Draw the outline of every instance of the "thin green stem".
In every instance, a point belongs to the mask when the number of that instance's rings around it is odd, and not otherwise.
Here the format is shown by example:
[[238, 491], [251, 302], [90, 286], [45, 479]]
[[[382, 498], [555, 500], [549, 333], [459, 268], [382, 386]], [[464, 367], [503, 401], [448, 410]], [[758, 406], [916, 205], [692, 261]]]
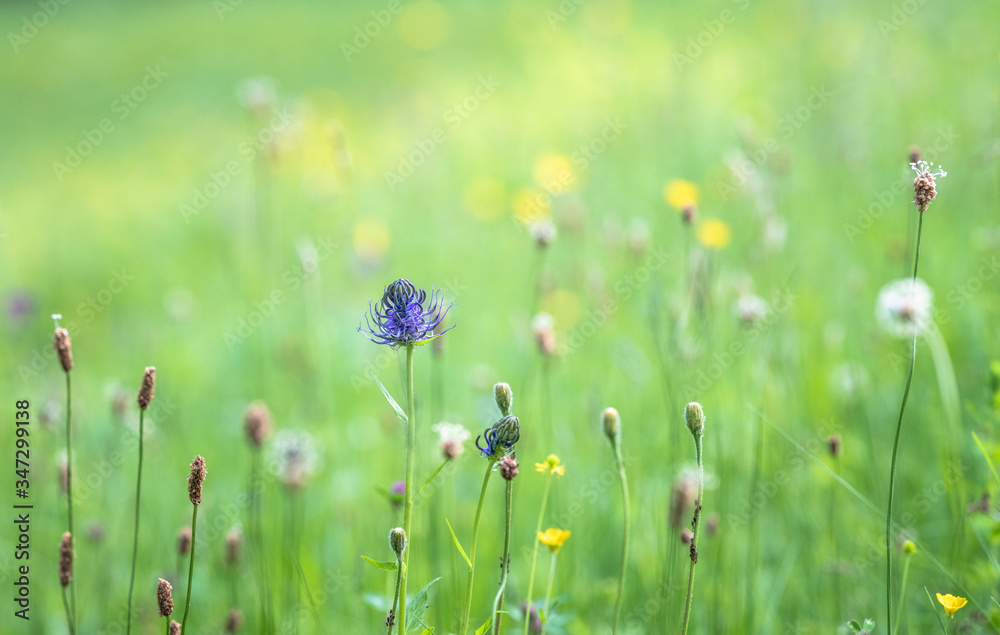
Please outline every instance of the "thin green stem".
[[533, 541], [534, 545], [529, 576], [529, 584], [526, 599], [526, 603], [524, 625], [524, 635], [528, 635], [530, 623], [531, 602], [532, 598], [534, 578], [537, 560], [539, 542], [538, 535], [541, 531], [545, 511], [550, 488], [553, 477], [551, 469], [546, 480], [542, 501], [535, 532], [533, 536]]
[[[912, 339], [911, 356], [894, 439], [891, 461], [888, 498], [887, 503], [885, 540], [886, 550], [886, 577], [887, 589], [886, 593], [887, 615], [887, 631], [893, 634], [892, 609], [892, 535], [892, 511], [897, 455], [904, 411], [911, 385], [915, 363], [917, 332], [915, 328]], [[916, 281], [919, 259], [923, 217], [920, 211], [919, 216], [913, 273], [913, 280]]]
[[188, 579], [185, 604], [185, 610], [181, 624], [181, 633], [187, 632], [186, 626], [190, 605], [192, 587], [193, 569], [195, 559], [196, 537], [196, 530], [197, 514], [199, 505], [193, 505], [192, 524], [192, 535], [189, 566]]
[[897, 610], [896, 624], [893, 631], [892, 630], [891, 635], [896, 635], [896, 633], [902, 620], [902, 614], [905, 598], [908, 575], [910, 564], [912, 557], [908, 554], [904, 561], [904, 566], [901, 585], [899, 604]]
[[132, 563], [128, 598], [127, 615], [127, 633], [131, 633], [132, 603], [137, 559], [140, 513], [140, 503], [142, 474], [143, 452], [144, 416], [145, 409], [140, 408], [139, 431], [138, 464], [134, 518], [134, 531]]
[[550, 569], [549, 576], [543, 609], [542, 631], [543, 635], [548, 622], [549, 618], [549, 608], [555, 574], [557, 553], [553, 551], [551, 555]]
[[494, 460], [490, 459], [486, 469], [473, 526], [473, 536], [469, 553], [469, 559], [471, 563], [469, 567], [467, 584], [466, 601], [461, 626], [459, 633], [465, 635], [467, 632], [471, 610], [474, 576], [474, 570], [479, 528], [482, 510], [489, 479], [493, 472]]
[[510, 546], [512, 506], [512, 490], [513, 478], [506, 482], [505, 526], [504, 547], [503, 555], [501, 561], [501, 569], [502, 573], [500, 586], [494, 610], [494, 635], [499, 635], [500, 631], [502, 611], [505, 590], [509, 574]]
[[75, 635], [75, 626], [71, 614], [69, 603], [67, 599], [66, 591], [66, 587], [64, 585], [62, 588], [62, 598], [66, 615], [70, 635]]
[[170, 626], [171, 620], [170, 616], [165, 617], [166, 629], [166, 635], [170, 635]]
[[404, 552], [402, 558], [402, 571], [400, 589], [399, 612], [398, 610], [399, 622], [398, 633], [405, 634], [406, 630], [406, 612], [407, 594], [408, 560], [412, 546], [411, 522], [413, 499], [413, 486], [415, 439], [415, 414], [414, 391], [413, 354], [414, 345], [410, 344], [406, 350], [407, 403], [406, 470], [404, 490], [404, 511], [403, 528], [408, 540], [408, 547]]
[[403, 567], [403, 561], [401, 557], [397, 555], [397, 571], [395, 585], [395, 592], [393, 601], [390, 607], [390, 621], [388, 619], [386, 635], [391, 635], [393, 625], [395, 622], [396, 609], [399, 599]]
[[617, 595], [614, 610], [612, 626], [612, 635], [616, 633], [623, 600], [623, 594], [626, 576], [629, 545], [630, 523], [630, 508], [628, 488], [624, 461], [621, 453], [620, 440], [615, 443], [615, 455], [622, 489], [623, 503], [623, 532], [621, 566], [618, 584]]
[[698, 468], [698, 495], [696, 500], [693, 524], [693, 535], [690, 547], [691, 557], [686, 601], [682, 629], [682, 635], [687, 634], [691, 611], [695, 573], [695, 567], [697, 560], [697, 547], [703, 501], [704, 488], [703, 484], [704, 478], [702, 447], [703, 435], [699, 434], [695, 436], [696, 461]]
[[[72, 443], [71, 406], [71, 386], [70, 373], [66, 370], [66, 435], [67, 457], [67, 490], [68, 522], [71, 548], [74, 544], [76, 536], [73, 526], [72, 468], [73, 464]], [[71, 606], [72, 622], [75, 626], [77, 619], [76, 583], [71, 582]]]

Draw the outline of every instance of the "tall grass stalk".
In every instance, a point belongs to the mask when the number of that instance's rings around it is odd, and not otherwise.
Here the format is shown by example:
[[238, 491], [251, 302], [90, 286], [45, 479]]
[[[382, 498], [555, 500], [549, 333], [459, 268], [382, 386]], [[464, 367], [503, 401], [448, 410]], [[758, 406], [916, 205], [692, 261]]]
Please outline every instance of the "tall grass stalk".
[[407, 594], [408, 560], [412, 546], [411, 521], [413, 501], [413, 483], [415, 444], [415, 416], [413, 362], [413, 344], [407, 344], [406, 349], [407, 424], [405, 481], [404, 494], [404, 508], [403, 529], [411, 546], [404, 551], [402, 558], [402, 575], [400, 585], [399, 616], [399, 623], [398, 632], [404, 635], [406, 631], [406, 612]]
[[495, 604], [494, 611], [494, 626], [493, 631], [494, 635], [499, 635], [500, 631], [503, 604], [506, 587], [509, 575], [510, 557], [510, 547], [512, 504], [512, 490], [513, 478], [506, 479], [505, 512], [505, 526], [504, 547], [501, 562], [501, 569], [502, 573], [500, 585]]
[[[73, 464], [72, 443], [71, 400], [71, 384], [70, 373], [66, 370], [66, 435], [67, 457], [67, 498], [68, 520], [68, 528], [72, 542], [76, 536], [73, 525], [73, 518], [72, 469]], [[77, 621], [77, 595], [75, 582], [70, 582], [72, 623], [75, 627]]]
[[131, 633], [132, 609], [132, 604], [137, 560], [140, 514], [140, 506], [142, 475], [143, 455], [144, 419], [145, 409], [140, 409], [139, 418], [139, 431], [138, 462], [136, 488], [136, 494], [134, 516], [134, 528], [132, 562], [129, 589], [127, 611], [127, 633]]
[[537, 561], [539, 542], [537, 537], [541, 530], [549, 493], [553, 477], [553, 471], [549, 470], [543, 492], [543, 496], [534, 537], [534, 546], [532, 554], [532, 558], [528, 580], [528, 589], [526, 597], [526, 605], [523, 635], [528, 635], [530, 623], [530, 613], [534, 579]]
[[682, 635], [686, 635], [690, 620], [695, 574], [695, 567], [698, 556], [697, 549], [699, 532], [701, 521], [704, 488], [703, 445], [704, 416], [701, 406], [696, 403], [689, 403], [685, 413], [688, 427], [694, 439], [696, 464], [698, 469], [698, 489], [693, 520], [693, 534], [690, 546], [690, 562], [687, 592], [682, 627]]
[[468, 574], [465, 605], [460, 629], [459, 631], [460, 635], [466, 635], [468, 628], [471, 610], [474, 581], [474, 571], [480, 521], [483, 504], [489, 480], [492, 474], [495, 461], [490, 459], [487, 466], [475, 515], [473, 527], [473, 535], [471, 545], [468, 556], [470, 562]]
[[[893, 590], [892, 585], [892, 512], [896, 466], [899, 441], [902, 427], [903, 417], [912, 381], [915, 361], [918, 330], [914, 329], [911, 346], [911, 355], [895, 433], [891, 458], [890, 474], [886, 516], [885, 542], [886, 550], [886, 598], [887, 630], [890, 634], [894, 632], [893, 628], [892, 599]], [[912, 280], [916, 281], [918, 268], [923, 219], [923, 211], [919, 215]]]

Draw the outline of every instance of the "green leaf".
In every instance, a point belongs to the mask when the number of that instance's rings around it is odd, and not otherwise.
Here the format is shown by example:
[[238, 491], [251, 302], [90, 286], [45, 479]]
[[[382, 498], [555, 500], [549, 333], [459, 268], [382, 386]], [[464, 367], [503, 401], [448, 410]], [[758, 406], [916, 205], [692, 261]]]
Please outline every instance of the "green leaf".
[[415, 495], [415, 497], [428, 485], [432, 482], [435, 477], [439, 474], [449, 461], [450, 460], [446, 459], [442, 463], [424, 482], [418, 489]]
[[434, 627], [429, 627], [422, 631], [421, 635], [431, 635], [434, 633], [435, 629]]
[[389, 571], [396, 571], [398, 568], [397, 562], [393, 561], [377, 561], [366, 556], [362, 555], [361, 558], [370, 564], [377, 568]]
[[407, 632], [418, 627], [428, 604], [428, 594], [429, 588], [442, 578], [438, 577], [428, 583], [407, 602], [406, 627]]
[[371, 372], [372, 375], [386, 399], [394, 410], [398, 418], [405, 423], [408, 422], [408, 417], [398, 404], [379, 380], [375, 374]]
[[446, 524], [447, 524], [455, 545], [466, 562], [471, 569], [473, 566], [470, 560], [456, 536], [449, 522], [446, 517]]
[[973, 431], [972, 436], [979, 449], [983, 455], [995, 479], [1000, 483], [1000, 478], [986, 449], [974, 431]]
[[491, 623], [491, 619], [487, 619], [487, 621], [480, 627], [476, 630], [474, 635], [483, 635], [489, 630]]

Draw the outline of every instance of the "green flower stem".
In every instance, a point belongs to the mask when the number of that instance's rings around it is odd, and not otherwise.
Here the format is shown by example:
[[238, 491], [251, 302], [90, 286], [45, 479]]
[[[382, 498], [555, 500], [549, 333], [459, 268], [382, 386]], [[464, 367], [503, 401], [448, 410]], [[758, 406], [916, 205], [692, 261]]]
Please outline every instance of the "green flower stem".
[[132, 561], [127, 610], [127, 633], [131, 633], [132, 604], [137, 558], [140, 515], [140, 504], [142, 473], [143, 453], [144, 409], [140, 409], [139, 418], [139, 433], [138, 464], [134, 520], [134, 535]]
[[[892, 554], [893, 550], [892, 541], [892, 510], [895, 478], [897, 455], [904, 411], [912, 381], [915, 361], [917, 338], [917, 333], [914, 329], [911, 348], [911, 356], [895, 434], [891, 459], [888, 499], [887, 504], [885, 537], [886, 551], [886, 579], [887, 587], [886, 592], [887, 630], [890, 634], [894, 632], [892, 618]], [[916, 281], [919, 259], [919, 252], [923, 219], [923, 213], [919, 212], [919, 217], [914, 260], [913, 280]]]
[[171, 620], [170, 616], [165, 617], [166, 627], [166, 635], [170, 635], [170, 624]]
[[512, 489], [513, 479], [506, 481], [505, 530], [504, 545], [504, 549], [501, 563], [502, 573], [500, 586], [494, 611], [494, 635], [499, 635], [500, 629], [504, 596], [509, 573], [510, 546], [512, 505]]
[[67, 599], [66, 591], [66, 587], [62, 587], [62, 598], [68, 624], [68, 628], [71, 635], [75, 635], [75, 627], [71, 615], [69, 603]]
[[474, 570], [479, 528], [482, 510], [489, 479], [493, 472], [494, 460], [490, 459], [487, 466], [479, 499], [473, 527], [473, 536], [471, 546], [469, 553], [469, 559], [471, 563], [469, 567], [467, 585], [466, 600], [461, 627], [459, 633], [463, 635], [467, 633], [471, 610], [474, 576]]
[[541, 530], [548, 497], [553, 475], [550, 469], [543, 492], [543, 497], [535, 533], [533, 537], [534, 546], [532, 556], [532, 560], [528, 579], [529, 583], [526, 599], [526, 604], [524, 626], [524, 635], [528, 634], [530, 623], [530, 615], [534, 578], [537, 560], [539, 541], [537, 537]]
[[[73, 466], [72, 445], [71, 402], [71, 386], [70, 373], [66, 370], [66, 435], [67, 457], [67, 489], [68, 523], [71, 548], [75, 542], [76, 534], [73, 527], [72, 464]], [[72, 624], [71, 628], [75, 627], [77, 620], [76, 584], [71, 581], [71, 606]]]
[[549, 607], [555, 575], [557, 552], [553, 551], [551, 555], [550, 568], [549, 576], [543, 609], [542, 631], [543, 635], [549, 619]]
[[904, 564], [901, 587], [899, 604], [897, 608], [897, 614], [896, 625], [890, 635], [895, 635], [898, 629], [902, 619], [902, 611], [904, 603], [909, 569], [912, 556], [907, 553]]
[[613, 445], [622, 489], [623, 503], [623, 521], [624, 529], [623, 533], [621, 567], [618, 584], [617, 596], [614, 609], [612, 628], [612, 635], [616, 632], [622, 605], [628, 558], [630, 526], [630, 508], [628, 487], [624, 462], [621, 452], [620, 440]]
[[695, 505], [695, 512], [693, 526], [693, 535], [691, 543], [691, 560], [689, 570], [689, 576], [686, 601], [682, 629], [682, 635], [687, 633], [690, 617], [693, 595], [698, 538], [703, 500], [704, 489], [703, 485], [704, 477], [702, 447], [703, 435], [699, 434], [695, 436], [696, 461], [698, 468], [698, 494]]
[[191, 543], [189, 567], [187, 588], [186, 592], [185, 609], [181, 624], [181, 633], [187, 632], [186, 625], [190, 604], [192, 587], [193, 569], [195, 559], [196, 539], [196, 530], [197, 514], [199, 505], [193, 505], [192, 524], [192, 538]]
[[403, 527], [410, 545], [403, 553], [401, 567], [402, 571], [399, 591], [400, 595], [398, 616], [399, 620], [398, 634], [406, 634], [406, 615], [408, 566], [408, 560], [412, 546], [411, 522], [413, 499], [413, 485], [415, 440], [415, 415], [414, 392], [413, 363], [413, 354], [414, 344], [409, 344], [406, 349], [407, 403], [406, 469], [404, 491], [404, 512]]
[[[403, 561], [401, 557], [397, 556], [397, 571], [395, 585], [395, 592], [393, 601], [390, 607], [390, 615], [394, 616], [396, 613], [396, 609], [399, 599], [403, 568]], [[387, 626], [386, 635], [391, 635], [392, 631], [392, 627], [396, 620], [391, 620]]]

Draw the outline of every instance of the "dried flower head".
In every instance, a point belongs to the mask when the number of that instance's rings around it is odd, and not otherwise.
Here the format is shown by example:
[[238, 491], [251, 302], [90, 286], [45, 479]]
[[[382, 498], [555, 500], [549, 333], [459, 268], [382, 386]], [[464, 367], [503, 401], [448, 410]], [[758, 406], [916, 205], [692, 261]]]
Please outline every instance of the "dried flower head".
[[557, 343], [555, 329], [555, 320], [549, 313], [541, 312], [536, 315], [532, 321], [532, 327], [538, 348], [541, 353], [546, 356], [551, 356], [555, 354], [557, 349]]
[[940, 165], [932, 170], [930, 164], [926, 161], [921, 160], [910, 164], [911, 167], [917, 175], [914, 181], [914, 203], [918, 211], [922, 213], [927, 210], [930, 204], [936, 197], [936, 178], [942, 178], [947, 176], [947, 172], [942, 169]]
[[59, 577], [61, 586], [66, 587], [72, 580], [72, 537], [70, 533], [66, 532], [62, 536], [59, 548]]
[[502, 477], [508, 481], [512, 481], [518, 474], [518, 462], [514, 455], [506, 455], [499, 462], [499, 469]]
[[388, 537], [390, 547], [398, 559], [402, 559], [406, 549], [407, 543], [407, 538], [406, 533], [403, 528], [397, 527], [390, 530]]
[[876, 317], [881, 327], [895, 338], [910, 338], [915, 334], [921, 334], [931, 326], [933, 314], [933, 293], [926, 283], [919, 279], [905, 278], [887, 284], [880, 290], [876, 305]]
[[243, 614], [239, 609], [233, 608], [229, 613], [226, 624], [226, 633], [235, 633], [243, 626]]
[[192, 540], [193, 536], [191, 527], [185, 526], [178, 531], [177, 542], [178, 554], [184, 556], [189, 553], [192, 545]]
[[319, 456], [313, 436], [304, 430], [282, 430], [275, 437], [272, 447], [272, 459], [271, 463], [273, 472], [278, 475], [282, 482], [289, 490], [296, 491], [305, 486], [316, 470], [319, 460]]
[[272, 419], [271, 414], [265, 403], [261, 401], [254, 401], [247, 408], [244, 419], [244, 427], [247, 438], [251, 445], [255, 447], [259, 447], [269, 438], [272, 427]]
[[[512, 415], [504, 417], [489, 428], [485, 430], [483, 434], [477, 437], [476, 445], [484, 457], [490, 458], [495, 461], [499, 461], [502, 457], [511, 452], [514, 445], [519, 439], [519, 419]], [[482, 439], [485, 445], [479, 444]]]
[[192, 504], [197, 505], [201, 503], [203, 490], [203, 484], [207, 474], [206, 466], [204, 458], [198, 454], [191, 465], [191, 470], [188, 479], [188, 488], [189, 498]]
[[167, 580], [160, 578], [158, 584], [156, 596], [160, 617], [165, 617], [171, 615], [173, 611], [172, 586]]
[[181, 624], [174, 620], [171, 620], [168, 626], [168, 635], [180, 635], [181, 631]]
[[146, 410], [154, 396], [155, 380], [155, 367], [151, 366], [145, 368], [141, 384], [137, 398], [137, 402], [141, 410]]
[[427, 307], [428, 295], [424, 290], [418, 289], [406, 279], [398, 279], [385, 288], [382, 299], [371, 306], [366, 318], [366, 329], [359, 325], [358, 330], [364, 334], [373, 342], [396, 348], [403, 346], [418, 345], [431, 340], [454, 327], [450, 327], [435, 335], [435, 329], [442, 323], [451, 305], [441, 311], [444, 301], [440, 290], [432, 290]]
[[70, 336], [65, 328], [57, 327], [54, 333], [54, 347], [57, 352], [62, 367], [65, 372], [69, 372], [73, 367], [73, 362]]
[[438, 434], [439, 440], [439, 446], [445, 459], [450, 460], [454, 460], [461, 456], [464, 451], [464, 443], [471, 437], [471, 433], [463, 426], [460, 424], [441, 422], [432, 426], [432, 430]]
[[225, 539], [225, 561], [228, 566], [232, 567], [238, 563], [242, 549], [243, 537], [243, 533], [237, 526], [227, 531]]

